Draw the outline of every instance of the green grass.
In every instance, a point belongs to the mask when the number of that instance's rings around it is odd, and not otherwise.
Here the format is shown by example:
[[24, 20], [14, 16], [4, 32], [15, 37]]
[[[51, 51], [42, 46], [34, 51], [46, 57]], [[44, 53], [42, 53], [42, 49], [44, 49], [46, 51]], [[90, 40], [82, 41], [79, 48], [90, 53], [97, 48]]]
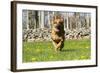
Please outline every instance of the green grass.
[[68, 40], [63, 43], [65, 44], [63, 50], [60, 52], [56, 53], [54, 50], [54, 48], [51, 41], [39, 42], [24, 42], [23, 45], [23, 62], [30, 62], [45, 61], [55, 61], [70, 60], [79, 60], [90, 59], [91, 50], [90, 47], [91, 49], [90, 45], [90, 41], [91, 40], [87, 39], [82, 40], [84, 39], [80, 40]]

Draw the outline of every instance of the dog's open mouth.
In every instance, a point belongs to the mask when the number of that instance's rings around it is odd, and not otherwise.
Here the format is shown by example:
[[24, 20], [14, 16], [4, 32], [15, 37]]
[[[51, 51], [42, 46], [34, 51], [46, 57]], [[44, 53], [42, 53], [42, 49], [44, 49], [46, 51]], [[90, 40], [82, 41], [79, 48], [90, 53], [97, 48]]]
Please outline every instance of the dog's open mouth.
[[57, 31], [60, 31], [61, 30], [61, 26], [59, 25], [58, 25], [55, 27]]
[[54, 31], [58, 32], [61, 30], [57, 29]]

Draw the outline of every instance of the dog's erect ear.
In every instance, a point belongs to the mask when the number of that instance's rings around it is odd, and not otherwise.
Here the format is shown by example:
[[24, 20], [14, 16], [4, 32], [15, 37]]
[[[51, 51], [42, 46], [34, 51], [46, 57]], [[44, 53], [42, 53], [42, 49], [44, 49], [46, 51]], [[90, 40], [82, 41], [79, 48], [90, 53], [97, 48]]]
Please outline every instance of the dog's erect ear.
[[63, 17], [60, 21], [61, 25], [62, 23], [63, 25], [64, 21]]
[[52, 20], [51, 21], [52, 26], [54, 23], [55, 25], [56, 16], [53, 16]]
[[59, 24], [57, 23], [63, 24], [64, 22], [64, 20], [62, 16], [60, 15], [54, 15], [52, 21], [51, 22], [52, 26], [54, 24]]

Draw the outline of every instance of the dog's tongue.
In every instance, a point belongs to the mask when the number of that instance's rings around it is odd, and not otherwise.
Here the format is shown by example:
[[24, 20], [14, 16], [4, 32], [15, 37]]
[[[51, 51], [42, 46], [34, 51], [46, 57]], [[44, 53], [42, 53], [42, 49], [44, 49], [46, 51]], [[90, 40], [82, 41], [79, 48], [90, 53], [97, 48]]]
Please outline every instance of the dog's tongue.
[[56, 32], [59, 32], [59, 29], [56, 29]]

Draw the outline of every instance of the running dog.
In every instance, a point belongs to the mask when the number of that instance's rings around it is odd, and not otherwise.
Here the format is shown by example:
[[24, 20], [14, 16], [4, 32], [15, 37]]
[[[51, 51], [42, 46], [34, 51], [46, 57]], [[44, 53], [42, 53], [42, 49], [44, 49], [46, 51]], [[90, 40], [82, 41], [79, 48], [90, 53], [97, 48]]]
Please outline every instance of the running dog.
[[64, 26], [63, 22], [64, 23], [63, 17], [62, 19], [61, 15], [57, 15], [53, 17], [52, 23], [51, 36], [52, 42], [54, 46], [56, 52], [59, 51], [61, 51], [64, 46], [64, 42], [65, 38], [64, 33], [65, 35]]

